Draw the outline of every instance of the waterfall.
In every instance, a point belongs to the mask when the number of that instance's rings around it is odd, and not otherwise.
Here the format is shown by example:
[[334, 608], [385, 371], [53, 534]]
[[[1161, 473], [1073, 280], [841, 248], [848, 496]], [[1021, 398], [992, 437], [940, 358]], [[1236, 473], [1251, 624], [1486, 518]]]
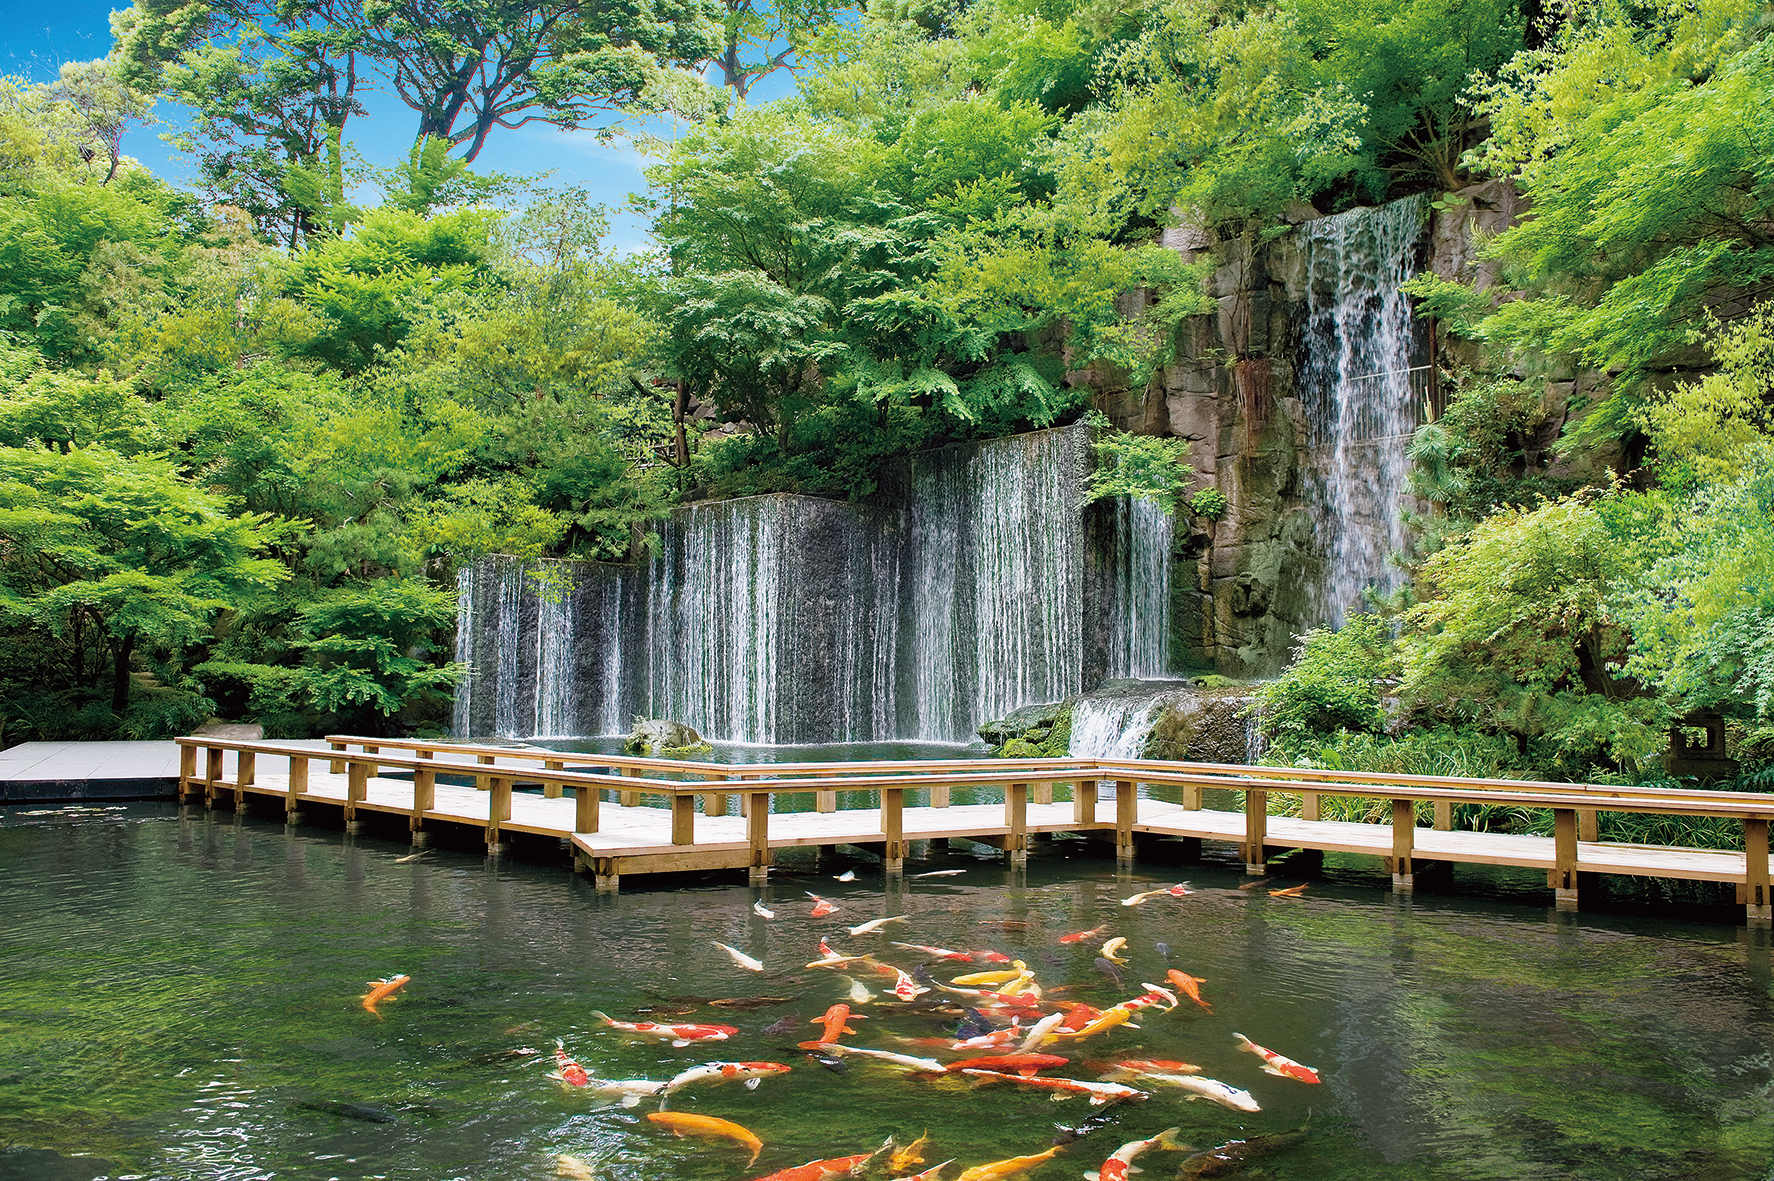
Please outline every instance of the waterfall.
[[1120, 497], [1114, 503], [1115, 520], [1109, 548], [1115, 589], [1107, 648], [1107, 676], [1114, 678], [1161, 678], [1169, 668], [1170, 557], [1174, 533], [1174, 515], [1145, 498]]
[[471, 565], [464, 565], [457, 570], [458, 607], [455, 660], [467, 666], [470, 672], [457, 685], [453, 702], [452, 721], [452, 732], [457, 735], [468, 735], [475, 732], [473, 720], [476, 648], [475, 639], [475, 568]]
[[861, 505], [782, 493], [686, 506], [661, 522], [653, 552], [642, 564], [481, 560], [459, 577], [458, 657], [474, 665], [457, 696], [457, 733], [506, 736], [627, 733], [635, 715], [673, 718], [718, 741], [775, 744], [904, 740], [968, 742], [979, 725], [1026, 704], [1068, 699], [1105, 674], [1163, 674], [1166, 657], [1171, 519], [1151, 505], [1125, 501], [1087, 516], [1081, 507], [1089, 432], [1065, 428], [919, 454], [894, 473], [881, 503]]
[[1302, 333], [1299, 389], [1308, 424], [1302, 475], [1306, 496], [1313, 510], [1324, 569], [1313, 592], [1313, 619], [1338, 626], [1359, 603], [1364, 588], [1393, 591], [1402, 578], [1387, 562], [1388, 555], [1406, 548], [1403, 514], [1409, 465], [1404, 451], [1419, 420], [1418, 344], [1407, 298], [1397, 290], [1414, 272], [1424, 213], [1421, 197], [1319, 219], [1305, 225], [1309, 307]]
[[1067, 754], [1081, 758], [1139, 758], [1143, 756], [1160, 703], [1157, 694], [1132, 697], [1100, 698], [1081, 698], [1073, 707], [1071, 735]]

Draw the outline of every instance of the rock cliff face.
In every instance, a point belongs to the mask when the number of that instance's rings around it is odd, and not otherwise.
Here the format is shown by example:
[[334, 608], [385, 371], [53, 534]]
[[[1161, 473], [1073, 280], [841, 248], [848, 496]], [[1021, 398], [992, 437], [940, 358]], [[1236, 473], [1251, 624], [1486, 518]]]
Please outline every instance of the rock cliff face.
[[[1174, 360], [1141, 389], [1101, 367], [1075, 372], [1069, 380], [1092, 389], [1094, 402], [1120, 430], [1186, 439], [1196, 487], [1217, 487], [1230, 505], [1220, 522], [1179, 520], [1172, 551], [1170, 668], [1245, 677], [1270, 675], [1286, 663], [1298, 633], [1313, 625], [1341, 622], [1367, 584], [1390, 590], [1403, 575], [1385, 559], [1408, 545], [1400, 510], [1408, 507], [1406, 446], [1411, 432], [1445, 403], [1449, 372], [1477, 361], [1476, 348], [1412, 317], [1396, 286], [1421, 269], [1486, 288], [1497, 286], [1496, 265], [1478, 258], [1477, 243], [1517, 221], [1526, 207], [1507, 181], [1472, 186], [1434, 208], [1422, 197], [1328, 218], [1303, 205], [1290, 210], [1283, 228], [1225, 239], [1187, 224], [1167, 231], [1162, 242], [1191, 261], [1210, 260], [1217, 311], [1190, 319], [1181, 329]], [[1554, 374], [1546, 383], [1544, 420], [1529, 453], [1546, 450], [1569, 419], [1583, 411], [1596, 374]], [[1126, 311], [1137, 310], [1145, 294], [1128, 295]]]

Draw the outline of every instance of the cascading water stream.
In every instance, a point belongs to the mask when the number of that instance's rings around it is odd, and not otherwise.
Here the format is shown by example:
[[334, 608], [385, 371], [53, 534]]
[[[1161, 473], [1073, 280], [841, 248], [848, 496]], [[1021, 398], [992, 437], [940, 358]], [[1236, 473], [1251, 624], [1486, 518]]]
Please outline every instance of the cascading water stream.
[[1418, 343], [1408, 299], [1398, 288], [1413, 275], [1425, 217], [1421, 197], [1316, 220], [1305, 225], [1309, 311], [1302, 331], [1299, 388], [1308, 421], [1303, 483], [1315, 519], [1324, 569], [1313, 588], [1312, 619], [1340, 626], [1370, 586], [1383, 593], [1395, 590], [1403, 577], [1386, 559], [1407, 546], [1403, 510], [1408, 493], [1407, 445], [1420, 417]]

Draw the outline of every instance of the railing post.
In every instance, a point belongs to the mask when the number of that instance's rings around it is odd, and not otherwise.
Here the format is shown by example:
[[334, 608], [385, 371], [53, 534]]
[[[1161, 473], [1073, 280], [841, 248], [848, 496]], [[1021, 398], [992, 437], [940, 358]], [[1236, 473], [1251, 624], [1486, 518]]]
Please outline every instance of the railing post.
[[837, 809], [837, 790], [816, 791], [816, 811], [820, 813], [834, 813]]
[[715, 792], [704, 796], [704, 815], [714, 817], [726, 816], [728, 809], [728, 795], [723, 792]]
[[190, 745], [180, 744], [180, 753], [179, 798], [181, 802], [194, 791], [193, 781], [197, 779], [197, 747]]
[[[635, 807], [640, 805], [640, 793], [636, 791], [624, 790], [618, 793], [618, 804], [625, 807]], [[624, 767], [617, 769], [619, 774], [624, 777], [633, 777], [636, 773], [634, 768]]]
[[1597, 811], [1593, 809], [1579, 809], [1577, 813], [1577, 840], [1587, 842], [1595, 842], [1599, 840], [1599, 816]]
[[[490, 790], [492, 777], [485, 775], [477, 775], [475, 782], [476, 789], [483, 791]], [[495, 763], [496, 755], [480, 754], [476, 756], [476, 763], [483, 765], [491, 765]]]
[[1414, 879], [1412, 864], [1415, 818], [1415, 801], [1403, 799], [1394, 799], [1391, 806], [1392, 856], [1388, 859], [1392, 875], [1393, 892], [1401, 894], [1413, 893]]
[[1578, 876], [1577, 871], [1578, 849], [1578, 829], [1576, 811], [1566, 808], [1554, 809], [1555, 866], [1549, 873], [1549, 884], [1555, 891], [1555, 907], [1559, 910], [1576, 910], [1578, 906]]
[[301, 755], [292, 755], [289, 759], [289, 771], [285, 797], [286, 807], [286, 822], [294, 823], [300, 814], [300, 796], [308, 790], [309, 766], [309, 758]]
[[237, 751], [237, 769], [234, 794], [235, 807], [238, 811], [246, 805], [248, 786], [255, 783], [256, 769], [256, 752], [249, 750]]
[[[543, 780], [543, 792], [544, 798], [563, 798], [563, 792], [562, 782], [557, 780]], [[545, 760], [543, 765], [545, 771], [559, 771], [564, 769], [564, 760]]]
[[1030, 784], [1022, 782], [1015, 782], [1005, 785], [1005, 821], [1010, 830], [1006, 847], [1010, 860], [1014, 864], [1026, 863], [1028, 854], [1027, 813]]
[[951, 789], [948, 784], [932, 785], [929, 791], [930, 806], [934, 808], [948, 808], [951, 804]]
[[487, 853], [495, 855], [503, 852], [505, 847], [501, 827], [502, 823], [510, 820], [511, 814], [514, 779], [511, 775], [498, 775], [490, 777], [488, 823], [486, 831]]
[[1092, 778], [1075, 780], [1073, 793], [1074, 811], [1074, 823], [1083, 826], [1094, 826], [1096, 822], [1096, 812], [1099, 786], [1098, 781]]
[[412, 806], [409, 818], [409, 826], [412, 833], [417, 834], [421, 832], [426, 812], [435, 809], [435, 794], [436, 770], [429, 768], [419, 768], [414, 771], [414, 785]]
[[1032, 784], [1031, 802], [1038, 805], [1048, 805], [1053, 803], [1054, 793], [1054, 784], [1051, 780]]
[[749, 880], [753, 884], [760, 884], [767, 880], [768, 869], [771, 862], [771, 852], [768, 841], [770, 802], [770, 793], [753, 791], [746, 794], [747, 837], [750, 848]]
[[884, 858], [884, 873], [889, 876], [897, 876], [903, 873], [905, 853], [905, 843], [903, 833], [904, 788], [893, 787], [881, 789], [881, 806], [882, 828], [885, 837]]
[[1451, 831], [1453, 827], [1453, 803], [1449, 801], [1436, 801], [1433, 806], [1434, 810], [1434, 829], [1440, 831]]
[[1132, 780], [1116, 780], [1115, 784], [1116, 800], [1116, 854], [1118, 862], [1132, 862], [1135, 854], [1134, 829], [1137, 818], [1137, 786]]
[[1265, 872], [1265, 851], [1267, 820], [1267, 791], [1248, 789], [1245, 793], [1246, 835], [1241, 850], [1248, 874], [1259, 875]]
[[1320, 794], [1315, 792], [1301, 792], [1301, 819], [1309, 821], [1317, 821], [1321, 819], [1322, 813]]
[[349, 759], [346, 766], [347, 780], [347, 795], [344, 807], [344, 818], [348, 832], [357, 832], [356, 804], [367, 797], [367, 783], [370, 771], [370, 764], [360, 759]]
[[215, 745], [206, 749], [205, 800], [207, 806], [213, 807], [217, 782], [225, 780], [225, 750]]
[[675, 792], [670, 796], [671, 814], [671, 843], [675, 845], [690, 845], [694, 843], [694, 822], [696, 797], [692, 794], [681, 792]]
[[1770, 899], [1769, 832], [1769, 820], [1752, 817], [1744, 819], [1746, 921], [1751, 926], [1766, 927], [1774, 924], [1774, 899]]
[[576, 807], [575, 820], [575, 833], [595, 833], [599, 831], [600, 816], [599, 809], [601, 790], [595, 783], [579, 783], [574, 786]]
[[[334, 774], [342, 774], [346, 772], [345, 760], [341, 758], [333, 758], [329, 764], [329, 773]], [[348, 750], [348, 744], [340, 741], [329, 742], [330, 750], [341, 752]]]

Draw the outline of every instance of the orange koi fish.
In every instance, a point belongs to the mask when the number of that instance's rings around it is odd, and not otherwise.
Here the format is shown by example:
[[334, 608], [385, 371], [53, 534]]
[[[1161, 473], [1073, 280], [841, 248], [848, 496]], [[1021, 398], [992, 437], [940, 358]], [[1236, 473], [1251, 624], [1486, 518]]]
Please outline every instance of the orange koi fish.
[[1059, 939], [1060, 944], [1074, 944], [1093, 938], [1106, 928], [1106, 924], [1084, 931], [1063, 935]]
[[764, 1145], [756, 1135], [736, 1123], [721, 1118], [685, 1113], [654, 1112], [647, 1114], [646, 1119], [670, 1129], [679, 1137], [687, 1135], [703, 1137], [732, 1139], [751, 1149], [751, 1156], [747, 1163], [748, 1168], [754, 1164]]
[[1280, 890], [1272, 890], [1268, 892], [1271, 897], [1298, 897], [1302, 895], [1308, 887], [1310, 883], [1303, 883], [1302, 885]]
[[1031, 1076], [973, 1069], [967, 1069], [959, 1072], [979, 1079], [983, 1082], [998, 1081], [1009, 1081], [1048, 1090], [1064, 1096], [1075, 1094], [1088, 1096], [1092, 1105], [1100, 1105], [1123, 1100], [1143, 1099], [1148, 1097], [1148, 1093], [1135, 1088], [1112, 1082], [1088, 1082], [1065, 1078], [1035, 1075]]
[[856, 1034], [856, 1031], [846, 1024], [848, 1020], [854, 1019], [859, 1020], [868, 1018], [862, 1015], [853, 1015], [848, 1004], [840, 1003], [832, 1005], [820, 1018], [813, 1019], [811, 1023], [823, 1025], [823, 1031], [820, 1038], [799, 1043], [799, 1047], [805, 1049], [814, 1049], [837, 1041], [838, 1037], [844, 1034]]
[[650, 1022], [625, 1022], [614, 1019], [602, 1012], [593, 1010], [592, 1014], [608, 1026], [626, 1033], [668, 1041], [675, 1047], [684, 1047], [696, 1041], [714, 1041], [725, 1040], [738, 1031], [737, 1027], [714, 1024], [698, 1024], [692, 1023], [666, 1024]]
[[808, 892], [808, 896], [814, 899], [815, 904], [810, 913], [810, 917], [818, 918], [837, 912], [839, 908], [815, 893]]
[[1207, 978], [1196, 978], [1176, 969], [1170, 969], [1167, 973], [1167, 979], [1178, 987], [1177, 989], [1207, 1011], [1212, 1012], [1212, 1006], [1202, 998], [1198, 985], [1205, 982]]
[[1289, 1077], [1308, 1084], [1319, 1084], [1321, 1080], [1314, 1069], [1303, 1065], [1255, 1043], [1240, 1033], [1233, 1033], [1234, 1038], [1239, 1044], [1239, 1048], [1257, 1055], [1264, 1061], [1263, 1072], [1281, 1077]]
[[559, 1067], [550, 1076], [567, 1085], [574, 1087], [584, 1087], [589, 1085], [590, 1079], [585, 1069], [565, 1052], [563, 1040], [556, 1039], [555, 1057]]
[[717, 1083], [741, 1081], [748, 1090], [755, 1090], [762, 1078], [789, 1072], [792, 1068], [784, 1064], [760, 1061], [739, 1062], [710, 1062], [681, 1072], [663, 1085], [660, 1092], [662, 1096], [661, 1111], [664, 1106], [663, 1100], [684, 1087], [699, 1083]]
[[1072, 1032], [1082, 1029], [1092, 1021], [1101, 1015], [1101, 1011], [1087, 1004], [1081, 1002], [1073, 1005], [1067, 1010], [1064, 1020], [1060, 1024], [1059, 1029]]
[[1044, 1152], [976, 1166], [963, 1172], [956, 1181], [993, 1181], [1031, 1170], [1050, 1160], [1061, 1151], [1063, 1146], [1054, 1146]]
[[1133, 1170], [1132, 1162], [1138, 1155], [1152, 1148], [1178, 1150], [1185, 1147], [1175, 1139], [1180, 1128], [1171, 1127], [1150, 1138], [1131, 1142], [1123, 1145], [1113, 1153], [1095, 1173], [1085, 1175], [1093, 1181], [1125, 1181]]
[[409, 982], [410, 976], [402, 973], [376, 981], [367, 982], [370, 991], [361, 998], [363, 1007], [374, 1015], [381, 1016], [375, 1007], [378, 1003]]
[[756, 1181], [823, 1181], [828, 1178], [857, 1176], [872, 1162], [892, 1149], [893, 1142], [890, 1137], [881, 1147], [870, 1153], [817, 1161], [783, 1170], [758, 1179]]
[[1033, 1075], [1043, 1069], [1066, 1065], [1070, 1059], [1062, 1056], [1036, 1053], [1016, 1053], [1018, 1054], [977, 1057], [949, 1064], [946, 1069], [950, 1073], [968, 1069], [980, 1069], [1027, 1075]]
[[999, 964], [1011, 962], [1011, 957], [1002, 953], [990, 950], [975, 951], [972, 958], [983, 963], [995, 963]]

